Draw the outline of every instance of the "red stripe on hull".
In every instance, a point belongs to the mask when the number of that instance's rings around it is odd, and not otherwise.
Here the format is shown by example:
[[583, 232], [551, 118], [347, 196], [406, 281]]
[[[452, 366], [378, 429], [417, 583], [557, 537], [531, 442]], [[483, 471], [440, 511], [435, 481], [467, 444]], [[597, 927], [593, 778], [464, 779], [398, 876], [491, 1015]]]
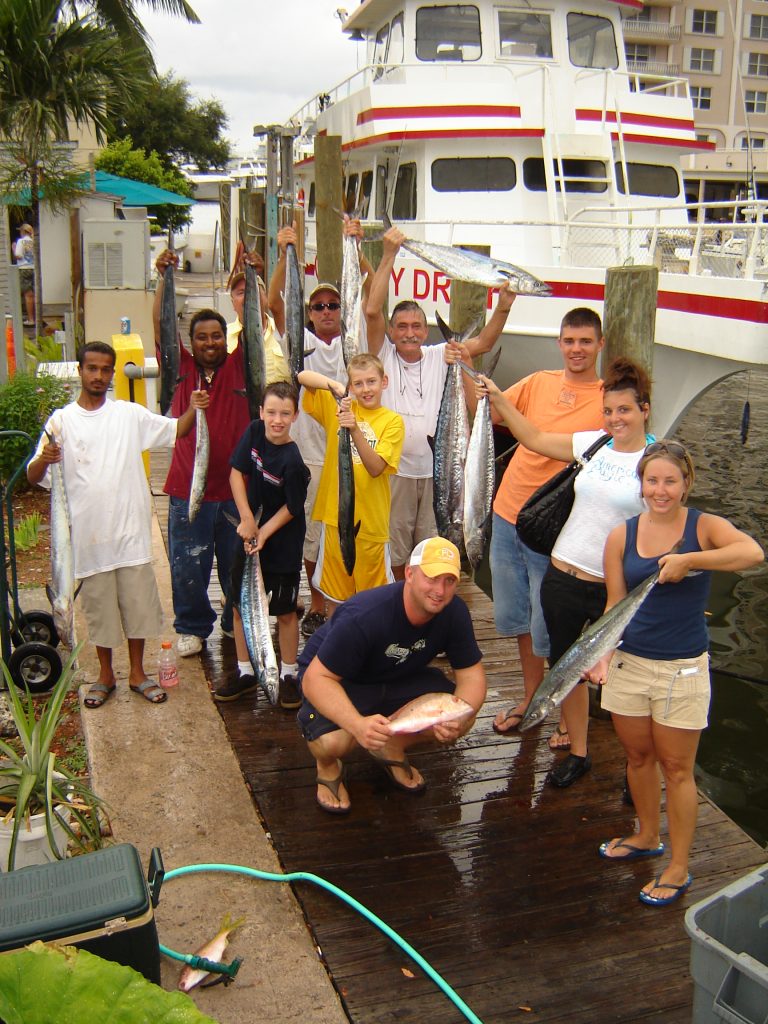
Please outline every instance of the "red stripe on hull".
[[489, 128], [485, 129], [451, 129], [395, 132], [383, 133], [342, 144], [342, 150], [346, 151], [387, 142], [399, 142], [403, 140], [482, 138], [541, 137], [545, 134], [543, 129], [522, 129], [503, 128], [496, 129]]
[[[633, 113], [623, 113], [621, 117], [622, 123], [662, 127], [680, 130], [694, 131], [695, 125], [693, 119], [670, 118]], [[602, 111], [588, 108], [577, 108], [575, 112], [577, 120], [592, 121], [603, 121]], [[615, 111], [607, 111], [604, 119], [610, 123], [617, 123], [617, 116]]]
[[454, 105], [452, 106], [418, 106], [383, 108], [373, 108], [360, 112], [357, 116], [357, 125], [376, 120], [404, 118], [459, 117], [511, 117], [519, 119], [521, 114], [519, 106], [467, 105]]
[[[714, 147], [711, 143], [706, 143], [693, 139], [678, 139], [666, 137], [662, 138], [657, 136], [623, 133], [623, 140], [626, 142], [660, 146], [680, 147], [684, 148], [686, 152], [696, 150], [710, 150]], [[613, 141], [619, 141], [619, 133], [612, 132], [611, 137]]]
[[[768, 324], [768, 303], [754, 300], [742, 299], [668, 291], [659, 291], [657, 298], [658, 308], [667, 310], [760, 324]], [[587, 282], [575, 282], [549, 281], [554, 297], [588, 301], [604, 301], [604, 286]]]

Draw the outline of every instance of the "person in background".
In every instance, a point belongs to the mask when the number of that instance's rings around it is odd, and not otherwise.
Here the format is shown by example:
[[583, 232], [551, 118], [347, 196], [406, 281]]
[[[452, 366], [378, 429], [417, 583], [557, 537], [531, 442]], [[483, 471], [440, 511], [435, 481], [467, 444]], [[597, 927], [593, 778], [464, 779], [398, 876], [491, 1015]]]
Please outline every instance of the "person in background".
[[22, 223], [19, 228], [19, 237], [13, 247], [13, 253], [16, 265], [21, 268], [19, 276], [21, 294], [24, 305], [24, 315], [23, 326], [28, 327], [35, 325], [34, 238], [34, 229], [27, 223]]
[[77, 363], [82, 388], [78, 400], [51, 414], [26, 473], [30, 483], [50, 487], [49, 465], [60, 462], [70, 511], [75, 578], [82, 581], [80, 596], [91, 641], [96, 647], [100, 670], [98, 680], [90, 685], [84, 699], [86, 708], [100, 708], [117, 688], [112, 662], [113, 651], [127, 638], [130, 667], [128, 682], [130, 688], [152, 704], [164, 703], [168, 694], [153, 680], [147, 679], [143, 664], [145, 640], [159, 635], [163, 616], [152, 565], [151, 505], [142, 452], [154, 447], [169, 446], [188, 435], [194, 424], [196, 408], [207, 409], [210, 397], [204, 390], [192, 389], [187, 408], [177, 420], [155, 414], [136, 403], [106, 400], [114, 374], [116, 357], [113, 347], [101, 342], [89, 342], [80, 349]]
[[630, 836], [603, 842], [598, 852], [607, 860], [624, 861], [664, 855], [665, 845], [660, 840], [661, 792], [659, 765], [665, 781], [667, 819], [671, 850], [670, 862], [639, 892], [640, 901], [655, 907], [675, 902], [690, 886], [689, 855], [694, 836], [698, 804], [694, 765], [701, 730], [706, 727], [710, 700], [709, 639], [705, 616], [712, 570], [734, 572], [762, 563], [765, 554], [756, 542], [725, 519], [686, 506], [694, 481], [694, 468], [688, 451], [676, 441], [662, 440], [648, 444], [637, 467], [646, 510], [611, 530], [605, 549], [606, 611], [660, 567], [659, 580], [625, 629], [620, 648], [593, 667], [589, 676], [602, 687], [602, 706], [611, 712], [614, 726], [628, 758], [628, 780], [638, 818], [637, 832]]

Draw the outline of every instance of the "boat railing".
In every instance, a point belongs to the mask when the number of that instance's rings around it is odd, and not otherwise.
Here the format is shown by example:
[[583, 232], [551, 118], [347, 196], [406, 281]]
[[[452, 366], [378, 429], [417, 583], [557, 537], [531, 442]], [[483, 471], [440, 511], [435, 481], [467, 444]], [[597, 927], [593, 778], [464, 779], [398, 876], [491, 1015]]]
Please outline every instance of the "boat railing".
[[[632, 70], [587, 68], [580, 71], [575, 75], [575, 83], [592, 78], [601, 77], [606, 81], [619, 79], [627, 81], [627, 91], [633, 93], [656, 94], [660, 93], [690, 100], [689, 82], [687, 78], [680, 76], [673, 76], [662, 74], [653, 74], [644, 72], [638, 73]], [[617, 94], [617, 90], [613, 89], [613, 95]]]

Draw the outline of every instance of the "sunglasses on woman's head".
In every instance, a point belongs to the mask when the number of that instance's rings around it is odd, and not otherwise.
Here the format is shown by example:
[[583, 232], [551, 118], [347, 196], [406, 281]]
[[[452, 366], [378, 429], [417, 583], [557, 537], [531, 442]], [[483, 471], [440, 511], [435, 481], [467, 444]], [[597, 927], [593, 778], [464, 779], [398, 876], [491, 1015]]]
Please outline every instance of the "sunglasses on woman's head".
[[687, 460], [689, 456], [684, 446], [676, 442], [660, 442], [656, 441], [649, 444], [644, 451], [645, 456], [655, 454], [666, 453], [671, 455], [676, 458]]

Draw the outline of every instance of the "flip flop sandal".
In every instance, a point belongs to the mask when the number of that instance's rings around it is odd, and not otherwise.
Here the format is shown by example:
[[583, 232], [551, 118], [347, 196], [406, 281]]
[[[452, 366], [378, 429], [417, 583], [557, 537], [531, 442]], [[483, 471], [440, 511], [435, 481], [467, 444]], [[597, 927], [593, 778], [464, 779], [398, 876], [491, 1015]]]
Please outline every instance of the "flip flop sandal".
[[508, 737], [512, 734], [516, 732], [525, 713], [518, 713], [514, 712], [507, 715], [504, 720], [505, 723], [517, 719], [507, 728], [503, 729], [494, 721], [492, 724], [492, 728], [495, 733], [499, 735]]
[[684, 883], [680, 885], [660, 882], [660, 875], [654, 879], [652, 888], [662, 888], [672, 890], [671, 894], [666, 897], [655, 897], [641, 889], [639, 896], [640, 901], [650, 906], [665, 906], [675, 902], [688, 891], [693, 881], [693, 876], [689, 873]]
[[87, 693], [84, 699], [84, 707], [91, 709], [95, 709], [101, 707], [109, 698], [114, 692], [116, 688], [116, 683], [110, 687], [102, 683], [98, 682], [90, 685]]
[[553, 751], [565, 750], [569, 750], [571, 745], [569, 738], [567, 743], [559, 743], [557, 738], [568, 737], [568, 729], [561, 729], [559, 724], [549, 738], [548, 743], [549, 748]]
[[[346, 770], [343, 764], [340, 773], [335, 779], [327, 780], [316, 776], [316, 781], [317, 785], [326, 787], [334, 796], [337, 800], [341, 800], [339, 793], [340, 786], [345, 782]], [[326, 804], [321, 801], [318, 795], [317, 801], [318, 806], [327, 813], [337, 815], [344, 815], [349, 813], [351, 809], [351, 805], [345, 806], [335, 806]]]
[[416, 786], [408, 786], [397, 779], [394, 774], [393, 768], [400, 768], [408, 774], [409, 778], [413, 778], [413, 769], [407, 757], [404, 754], [402, 760], [387, 759], [370, 752], [372, 757], [382, 768], [396, 787], [404, 791], [413, 795], [423, 793], [427, 786], [426, 782], [423, 778], [421, 783]]
[[[605, 859], [614, 861], [623, 862], [645, 857], [654, 857], [663, 855], [665, 851], [665, 844], [661, 841], [657, 847], [651, 848], [638, 847], [631, 844], [628, 840], [633, 837], [626, 837], [611, 845], [612, 841], [604, 842], [599, 848], [599, 855]], [[621, 850], [623, 849], [628, 850], [628, 853], [615, 856], [611, 855], [613, 850]]]
[[149, 702], [153, 704], [159, 704], [164, 703], [167, 699], [167, 693], [158, 684], [151, 680], [146, 679], [137, 686], [130, 686], [131, 691], [140, 695]]

